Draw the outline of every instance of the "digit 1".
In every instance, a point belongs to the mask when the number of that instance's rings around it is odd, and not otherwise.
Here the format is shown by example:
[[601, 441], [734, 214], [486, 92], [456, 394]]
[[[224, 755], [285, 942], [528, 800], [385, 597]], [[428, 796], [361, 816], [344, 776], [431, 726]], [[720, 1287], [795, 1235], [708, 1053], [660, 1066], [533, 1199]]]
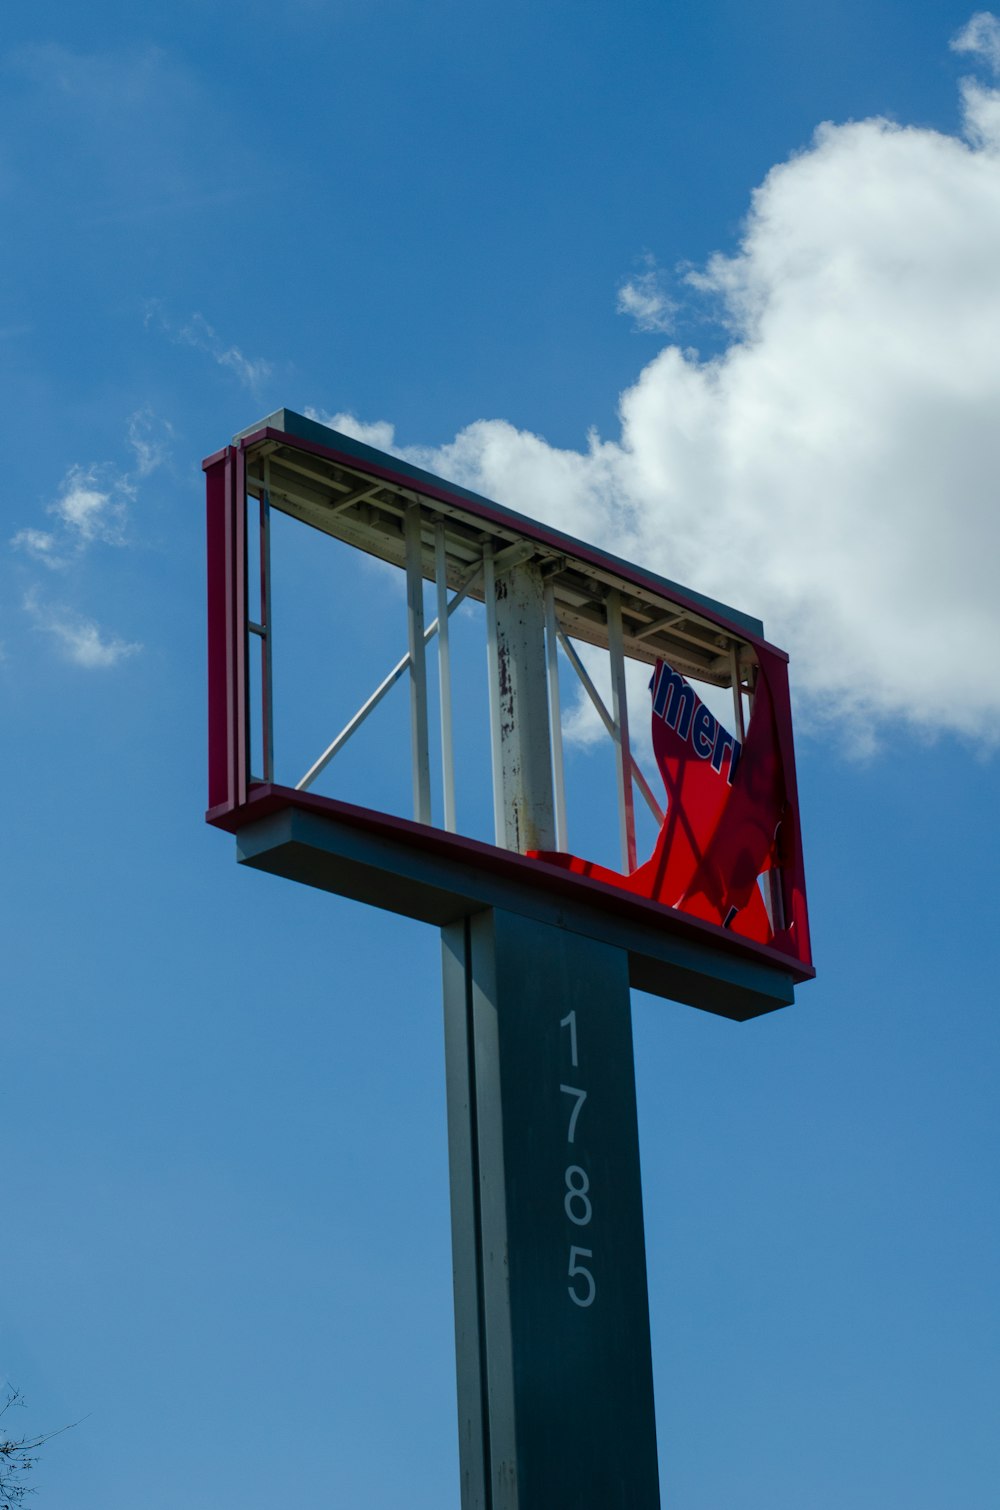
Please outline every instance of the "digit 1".
[[570, 1041], [571, 1063], [572, 1067], [578, 1067], [576, 1020], [575, 1010], [571, 1010], [567, 1016], [561, 1020], [560, 1027], [568, 1027], [570, 1031]]

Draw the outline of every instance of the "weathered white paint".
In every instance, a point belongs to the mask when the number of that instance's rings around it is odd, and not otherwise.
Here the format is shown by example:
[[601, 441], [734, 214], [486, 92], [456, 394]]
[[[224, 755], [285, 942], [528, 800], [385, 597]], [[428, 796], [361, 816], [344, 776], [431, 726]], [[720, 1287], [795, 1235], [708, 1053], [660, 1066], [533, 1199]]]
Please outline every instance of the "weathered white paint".
[[534, 561], [519, 562], [502, 572], [495, 573], [494, 584], [501, 787], [503, 818], [501, 842], [508, 848], [523, 853], [531, 849], [552, 849], [556, 846], [549, 712], [549, 689], [546, 665], [544, 588], [540, 566]]

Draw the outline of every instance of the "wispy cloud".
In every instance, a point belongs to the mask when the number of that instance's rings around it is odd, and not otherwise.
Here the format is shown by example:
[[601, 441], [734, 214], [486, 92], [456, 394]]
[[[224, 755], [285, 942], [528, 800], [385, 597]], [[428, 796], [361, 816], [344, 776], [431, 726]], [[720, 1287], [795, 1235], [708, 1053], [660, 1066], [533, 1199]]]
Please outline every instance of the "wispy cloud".
[[250, 358], [236, 345], [226, 343], [202, 314], [196, 312], [181, 324], [177, 324], [167, 317], [160, 300], [147, 300], [144, 318], [146, 326], [154, 325], [168, 336], [175, 344], [184, 345], [207, 355], [218, 365], [230, 371], [244, 387], [257, 394], [273, 373], [272, 364], [262, 358]]
[[671, 330], [679, 306], [666, 294], [663, 271], [657, 266], [653, 257], [647, 253], [643, 259], [646, 265], [645, 270], [620, 285], [617, 297], [617, 312], [632, 319], [634, 327], [643, 332], [656, 332], [665, 333]]
[[240, 382], [249, 389], [257, 391], [270, 376], [272, 371], [271, 364], [264, 359], [247, 357], [236, 345], [228, 345], [219, 337], [214, 329], [200, 314], [196, 313], [177, 332], [178, 341], [208, 354], [218, 365], [231, 370]]
[[[32, 562], [63, 573], [78, 565], [95, 546], [124, 547], [128, 542], [129, 512], [138, 497], [138, 486], [167, 461], [170, 427], [147, 407], [134, 412], [127, 421], [126, 441], [135, 461], [127, 470], [110, 463], [72, 464], [66, 471], [55, 498], [44, 510], [54, 521], [53, 529], [26, 525], [11, 537], [11, 547]], [[71, 609], [45, 601], [35, 585], [26, 594], [22, 605], [37, 627], [54, 639], [66, 659], [85, 669], [108, 668], [139, 652], [141, 646], [102, 631], [92, 619]]]
[[142, 648], [139, 643], [127, 643], [116, 637], [104, 638], [96, 624], [88, 620], [80, 620], [74, 623], [54, 619], [47, 626], [64, 647], [67, 657], [74, 663], [86, 669], [102, 669], [111, 667], [139, 652]]
[[146, 408], [133, 412], [127, 423], [127, 441], [136, 461], [133, 468], [124, 470], [110, 463], [73, 464], [67, 469], [55, 500], [47, 506], [46, 513], [57, 521], [56, 531], [30, 526], [18, 530], [10, 542], [18, 550], [51, 568], [64, 568], [95, 543], [119, 547], [126, 543], [129, 511], [138, 494], [137, 483], [153, 474], [167, 459], [170, 426]]
[[11, 538], [12, 548], [51, 569], [66, 569], [95, 543], [119, 547], [125, 543], [129, 503], [133, 499], [135, 491], [129, 477], [110, 466], [74, 464], [67, 469], [55, 500], [47, 506], [46, 513], [57, 521], [55, 530], [29, 526], [21, 528]]
[[61, 607], [41, 602], [37, 594], [31, 591], [25, 598], [24, 607], [40, 630], [53, 637], [64, 657], [75, 665], [87, 670], [101, 670], [110, 668], [140, 652], [142, 648], [141, 644], [127, 642], [116, 636], [104, 634], [93, 620], [75, 614]]
[[976, 12], [966, 25], [952, 40], [950, 45], [954, 51], [981, 57], [994, 72], [1000, 75], [1000, 21], [992, 12]]
[[50, 569], [61, 569], [68, 565], [68, 559], [59, 551], [59, 543], [53, 533], [35, 528], [24, 528], [16, 533], [11, 540], [11, 544]]
[[[128, 502], [134, 493], [127, 476], [115, 474], [111, 468], [75, 465], [70, 467], [64, 480], [60, 497], [47, 510], [60, 521], [69, 535], [83, 546], [97, 541], [116, 546], [123, 545]], [[108, 479], [102, 483], [102, 474]]]
[[129, 444], [135, 455], [135, 476], [141, 479], [149, 476], [168, 460], [169, 442], [173, 432], [169, 422], [157, 418], [148, 406], [137, 411], [130, 416], [127, 429]]

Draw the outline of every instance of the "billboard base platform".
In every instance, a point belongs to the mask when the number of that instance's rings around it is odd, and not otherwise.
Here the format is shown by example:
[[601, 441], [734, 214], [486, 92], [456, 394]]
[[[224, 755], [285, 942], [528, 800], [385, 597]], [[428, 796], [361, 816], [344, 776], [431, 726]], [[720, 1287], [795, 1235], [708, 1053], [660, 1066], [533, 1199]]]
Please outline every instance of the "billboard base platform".
[[568, 875], [555, 866], [461, 836], [338, 801], [262, 784], [252, 789], [248, 803], [207, 818], [237, 835], [237, 858], [243, 864], [442, 927], [493, 906], [580, 935], [592, 937], [625, 952], [632, 987], [741, 1022], [793, 1003], [795, 984], [814, 973], [781, 954], [653, 902], [647, 902], [594, 880]]

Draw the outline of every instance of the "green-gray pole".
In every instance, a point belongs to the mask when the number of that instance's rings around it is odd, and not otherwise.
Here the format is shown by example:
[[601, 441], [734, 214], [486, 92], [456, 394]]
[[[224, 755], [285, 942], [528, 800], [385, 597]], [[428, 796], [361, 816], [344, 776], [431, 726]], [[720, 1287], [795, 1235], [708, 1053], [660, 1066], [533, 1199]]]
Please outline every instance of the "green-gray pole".
[[624, 951], [565, 930], [493, 908], [442, 929], [456, 1318], [462, 1510], [658, 1510], [659, 1497], [627, 958]]

